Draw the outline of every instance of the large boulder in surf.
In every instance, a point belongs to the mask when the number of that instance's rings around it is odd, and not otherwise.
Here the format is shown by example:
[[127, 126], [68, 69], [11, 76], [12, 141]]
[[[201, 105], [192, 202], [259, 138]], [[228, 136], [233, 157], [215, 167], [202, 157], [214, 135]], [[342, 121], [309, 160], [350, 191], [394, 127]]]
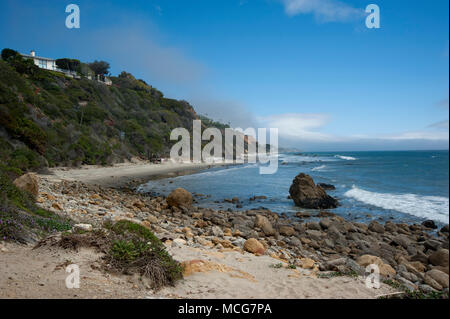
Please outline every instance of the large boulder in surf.
[[169, 195], [166, 199], [167, 204], [171, 207], [178, 207], [182, 206], [184, 207], [188, 207], [192, 206], [193, 200], [192, 194], [186, 190], [182, 188], [177, 188], [169, 194]]
[[318, 209], [323, 209], [336, 208], [338, 205], [338, 201], [334, 198], [328, 195], [322, 187], [315, 185], [314, 181], [308, 174], [301, 173], [297, 176], [296, 176], [289, 190], [290, 195], [296, 205], [303, 208]]

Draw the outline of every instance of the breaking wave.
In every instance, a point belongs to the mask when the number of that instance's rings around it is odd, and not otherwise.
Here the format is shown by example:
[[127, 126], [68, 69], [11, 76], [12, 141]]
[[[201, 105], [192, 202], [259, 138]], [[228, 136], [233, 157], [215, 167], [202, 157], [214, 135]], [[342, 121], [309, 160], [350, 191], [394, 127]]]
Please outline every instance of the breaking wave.
[[344, 194], [347, 197], [355, 199], [366, 204], [371, 205], [412, 215], [422, 218], [430, 219], [449, 224], [449, 198], [437, 196], [424, 196], [413, 194], [401, 194], [379, 193], [367, 191], [354, 186], [353, 188]]

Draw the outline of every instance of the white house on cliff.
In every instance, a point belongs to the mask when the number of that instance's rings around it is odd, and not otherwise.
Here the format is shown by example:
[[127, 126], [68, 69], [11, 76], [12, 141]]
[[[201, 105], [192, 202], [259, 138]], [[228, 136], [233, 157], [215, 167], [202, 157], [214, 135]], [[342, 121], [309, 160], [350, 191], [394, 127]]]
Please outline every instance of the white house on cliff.
[[[36, 52], [34, 50], [27, 54], [20, 54], [25, 58], [29, 59], [33, 59], [35, 65], [42, 69], [54, 71], [63, 73], [68, 76], [74, 78], [80, 78], [76, 71], [65, 70], [58, 68], [56, 64], [56, 60], [54, 59], [43, 57], [36, 56]], [[97, 76], [96, 80], [107, 85], [112, 85], [112, 80], [107, 77], [103, 77], [104, 81], [100, 76]], [[94, 79], [90, 76], [86, 77], [91, 80]]]
[[49, 58], [42, 57], [36, 56], [36, 52], [31, 50], [30, 54], [21, 54], [23, 57], [33, 59], [35, 65], [43, 69], [55, 71], [59, 71], [59, 70], [56, 65], [56, 60]]

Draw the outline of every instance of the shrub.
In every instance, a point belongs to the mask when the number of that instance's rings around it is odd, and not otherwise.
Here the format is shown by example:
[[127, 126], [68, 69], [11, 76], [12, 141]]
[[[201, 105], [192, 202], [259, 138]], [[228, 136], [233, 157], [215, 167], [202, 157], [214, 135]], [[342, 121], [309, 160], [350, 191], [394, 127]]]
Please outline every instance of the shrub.
[[7, 48], [6, 48], [2, 50], [1, 55], [1, 56], [4, 61], [9, 61], [9, 60], [14, 58], [20, 55], [19, 54], [17, 51]]
[[172, 285], [178, 280], [182, 278], [182, 268], [180, 264], [171, 257], [165, 249], [161, 241], [149, 230], [141, 225], [126, 220], [122, 220], [112, 225], [106, 226], [117, 236], [112, 243], [107, 255], [108, 263], [115, 269], [125, 273], [135, 272], [150, 279], [154, 288], [158, 288], [165, 285]]
[[88, 64], [90, 68], [90, 69], [94, 71], [95, 75], [105, 75], [109, 73], [110, 64], [108, 62], [102, 61], [97, 61], [97, 60], [93, 62]]
[[62, 59], [57, 59], [56, 61], [56, 65], [60, 68], [65, 70], [76, 71], [80, 71], [81, 62], [79, 60], [73, 59], [64, 58]]

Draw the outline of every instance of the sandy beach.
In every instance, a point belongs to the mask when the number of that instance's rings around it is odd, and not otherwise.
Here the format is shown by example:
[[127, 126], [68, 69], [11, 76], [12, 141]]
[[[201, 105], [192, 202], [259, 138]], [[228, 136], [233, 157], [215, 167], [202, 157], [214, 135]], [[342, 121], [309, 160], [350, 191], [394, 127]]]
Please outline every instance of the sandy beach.
[[192, 174], [199, 171], [209, 169], [215, 167], [225, 166], [231, 164], [183, 163], [175, 163], [167, 160], [159, 164], [155, 164], [144, 161], [135, 160], [134, 162], [116, 164], [112, 166], [84, 165], [79, 168], [53, 168], [49, 170], [51, 178], [58, 180], [78, 181], [86, 183], [95, 184], [105, 187], [122, 187], [141, 184], [149, 180]]

